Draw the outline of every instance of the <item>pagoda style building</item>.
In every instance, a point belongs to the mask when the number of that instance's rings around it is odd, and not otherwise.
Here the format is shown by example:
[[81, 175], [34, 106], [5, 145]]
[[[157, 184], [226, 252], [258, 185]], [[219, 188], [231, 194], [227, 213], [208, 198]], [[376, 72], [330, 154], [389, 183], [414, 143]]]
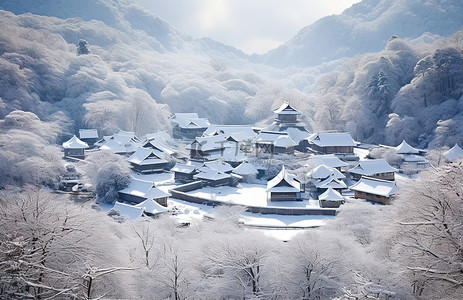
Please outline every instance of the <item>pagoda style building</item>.
[[277, 116], [273, 123], [265, 130], [280, 131], [285, 131], [289, 128], [293, 128], [297, 129], [301, 131], [307, 131], [305, 124], [300, 121], [299, 117], [302, 113], [293, 107], [290, 103], [285, 101], [279, 108], [273, 111]]

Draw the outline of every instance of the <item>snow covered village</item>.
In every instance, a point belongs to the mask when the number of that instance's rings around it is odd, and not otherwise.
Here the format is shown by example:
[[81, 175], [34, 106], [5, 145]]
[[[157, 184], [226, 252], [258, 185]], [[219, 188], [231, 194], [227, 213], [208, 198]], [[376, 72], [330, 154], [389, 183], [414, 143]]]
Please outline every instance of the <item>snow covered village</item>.
[[[263, 228], [303, 229], [321, 226], [325, 220], [335, 216], [339, 207], [347, 201], [369, 201], [379, 204], [388, 204], [397, 192], [402, 181], [410, 180], [419, 172], [431, 166], [425, 156], [427, 150], [415, 149], [405, 141], [396, 146], [364, 144], [354, 141], [348, 132], [309, 132], [301, 119], [301, 113], [287, 101], [273, 111], [275, 117], [274, 122], [263, 128], [257, 128], [250, 125], [226, 125], [212, 124], [205, 118], [201, 118], [195, 113], [176, 113], [170, 118], [175, 139], [165, 132], [148, 134], [142, 138], [137, 137], [134, 132], [118, 131], [114, 135], [99, 137], [97, 129], [82, 129], [62, 146], [71, 171], [61, 185], [63, 190], [69, 190], [76, 194], [83, 190], [90, 190], [78, 179], [86, 175], [78, 171], [86, 156], [91, 156], [97, 151], [109, 151], [122, 156], [129, 162], [132, 170], [130, 183], [126, 187], [117, 191], [118, 196], [114, 205], [102, 203], [105, 209], [110, 209], [110, 214], [119, 218], [132, 219], [166, 213], [173, 213], [181, 224], [187, 225], [199, 218], [208, 217], [209, 206], [232, 205], [242, 206], [245, 212], [240, 220], [244, 225]], [[443, 160], [450, 162], [463, 158], [463, 151], [458, 144], [443, 153]]]
[[463, 292], [463, 4], [458, 1], [418, 0], [209, 1], [109, 0], [51, 1], [1, 0], [0, 5], [0, 267], [0, 299], [141, 299], [384, 300], [461, 300]]

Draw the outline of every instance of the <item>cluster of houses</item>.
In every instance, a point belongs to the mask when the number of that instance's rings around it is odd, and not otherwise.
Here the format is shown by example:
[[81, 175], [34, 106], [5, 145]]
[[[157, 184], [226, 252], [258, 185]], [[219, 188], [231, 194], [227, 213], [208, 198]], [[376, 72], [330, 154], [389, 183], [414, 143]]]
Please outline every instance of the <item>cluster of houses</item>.
[[[141, 174], [173, 172], [175, 181], [179, 184], [200, 181], [205, 185], [215, 187], [227, 185], [235, 186], [240, 182], [253, 182], [262, 177], [265, 171], [263, 167], [252, 164], [249, 160], [250, 156], [265, 158], [275, 155], [290, 159], [298, 152], [307, 153], [307, 165], [310, 170], [304, 183], [283, 166], [277, 176], [267, 182], [267, 201], [300, 201], [309, 193], [318, 199], [321, 207], [338, 207], [344, 202], [346, 193], [353, 191], [354, 197], [387, 204], [397, 191], [394, 174], [399, 170], [393, 167], [384, 159], [374, 159], [362, 160], [353, 152], [358, 145], [347, 132], [324, 132], [310, 133], [300, 118], [301, 113], [286, 101], [274, 112], [276, 116], [272, 124], [263, 129], [244, 125], [215, 125], [193, 113], [176, 113], [171, 118], [173, 137], [184, 142], [189, 155], [183, 162], [173, 163], [176, 152], [168, 145], [172, 138], [165, 132], [147, 135], [141, 139], [132, 132], [120, 131], [111, 136], [98, 137], [98, 131], [91, 129], [79, 130], [79, 137], [74, 136], [62, 145], [65, 157], [76, 159], [84, 159], [86, 150], [93, 149], [107, 150], [117, 154], [125, 155], [134, 172]], [[134, 214], [138, 214], [139, 210], [147, 214], [154, 214], [163, 210], [170, 194], [161, 190], [152, 182], [135, 179], [127, 187], [119, 192], [119, 198], [126, 203], [117, 204], [120, 209], [127, 209], [127, 204], [136, 207]], [[403, 163], [418, 169], [426, 168], [430, 164], [424, 157], [425, 151], [413, 148], [404, 141], [396, 147], [380, 145], [378, 147], [392, 148], [402, 157]], [[457, 144], [443, 155], [450, 161], [463, 157], [463, 150]]]

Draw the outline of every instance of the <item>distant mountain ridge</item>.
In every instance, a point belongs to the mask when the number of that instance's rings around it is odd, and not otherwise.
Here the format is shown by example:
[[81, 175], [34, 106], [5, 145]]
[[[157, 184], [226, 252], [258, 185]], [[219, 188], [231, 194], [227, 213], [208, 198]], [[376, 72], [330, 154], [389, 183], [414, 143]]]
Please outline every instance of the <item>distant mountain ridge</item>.
[[344, 57], [349, 57], [368, 52], [376, 52], [382, 50], [392, 35], [412, 39], [417, 38], [426, 32], [443, 36], [448, 36], [463, 28], [463, 1], [455, 0], [442, 1], [436, 0], [364, 0], [345, 10], [342, 14], [325, 17], [304, 28], [294, 37], [279, 47], [261, 56], [253, 56], [255, 62], [262, 62], [280, 68], [291, 66], [308, 67]]

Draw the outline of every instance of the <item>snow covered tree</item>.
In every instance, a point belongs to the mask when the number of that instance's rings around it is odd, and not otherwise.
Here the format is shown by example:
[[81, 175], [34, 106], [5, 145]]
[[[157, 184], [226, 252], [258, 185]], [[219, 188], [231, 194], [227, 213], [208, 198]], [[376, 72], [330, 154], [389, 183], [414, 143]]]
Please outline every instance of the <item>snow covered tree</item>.
[[[103, 255], [106, 262], [111, 262], [110, 252], [108, 248], [111, 238], [106, 229], [108, 220], [95, 211], [77, 206], [64, 197], [57, 200], [57, 196], [27, 185], [24, 192], [13, 190], [4, 191], [4, 195], [0, 200], [0, 294], [2, 299], [48, 299], [55, 298], [78, 299], [86, 299], [90, 289], [85, 282], [84, 276], [94, 276], [95, 266], [103, 264]], [[98, 287], [103, 281], [96, 281], [93, 286], [94, 296], [101, 295]], [[102, 243], [104, 235], [106, 243]]]
[[403, 269], [413, 281], [413, 292], [422, 299], [457, 299], [463, 292], [463, 239], [463, 228], [462, 224], [463, 216], [463, 166], [462, 161], [422, 172], [417, 180], [401, 191], [394, 203], [395, 210], [393, 215], [397, 222], [393, 226], [392, 231], [396, 236], [395, 246], [393, 250], [393, 256], [403, 265]]

